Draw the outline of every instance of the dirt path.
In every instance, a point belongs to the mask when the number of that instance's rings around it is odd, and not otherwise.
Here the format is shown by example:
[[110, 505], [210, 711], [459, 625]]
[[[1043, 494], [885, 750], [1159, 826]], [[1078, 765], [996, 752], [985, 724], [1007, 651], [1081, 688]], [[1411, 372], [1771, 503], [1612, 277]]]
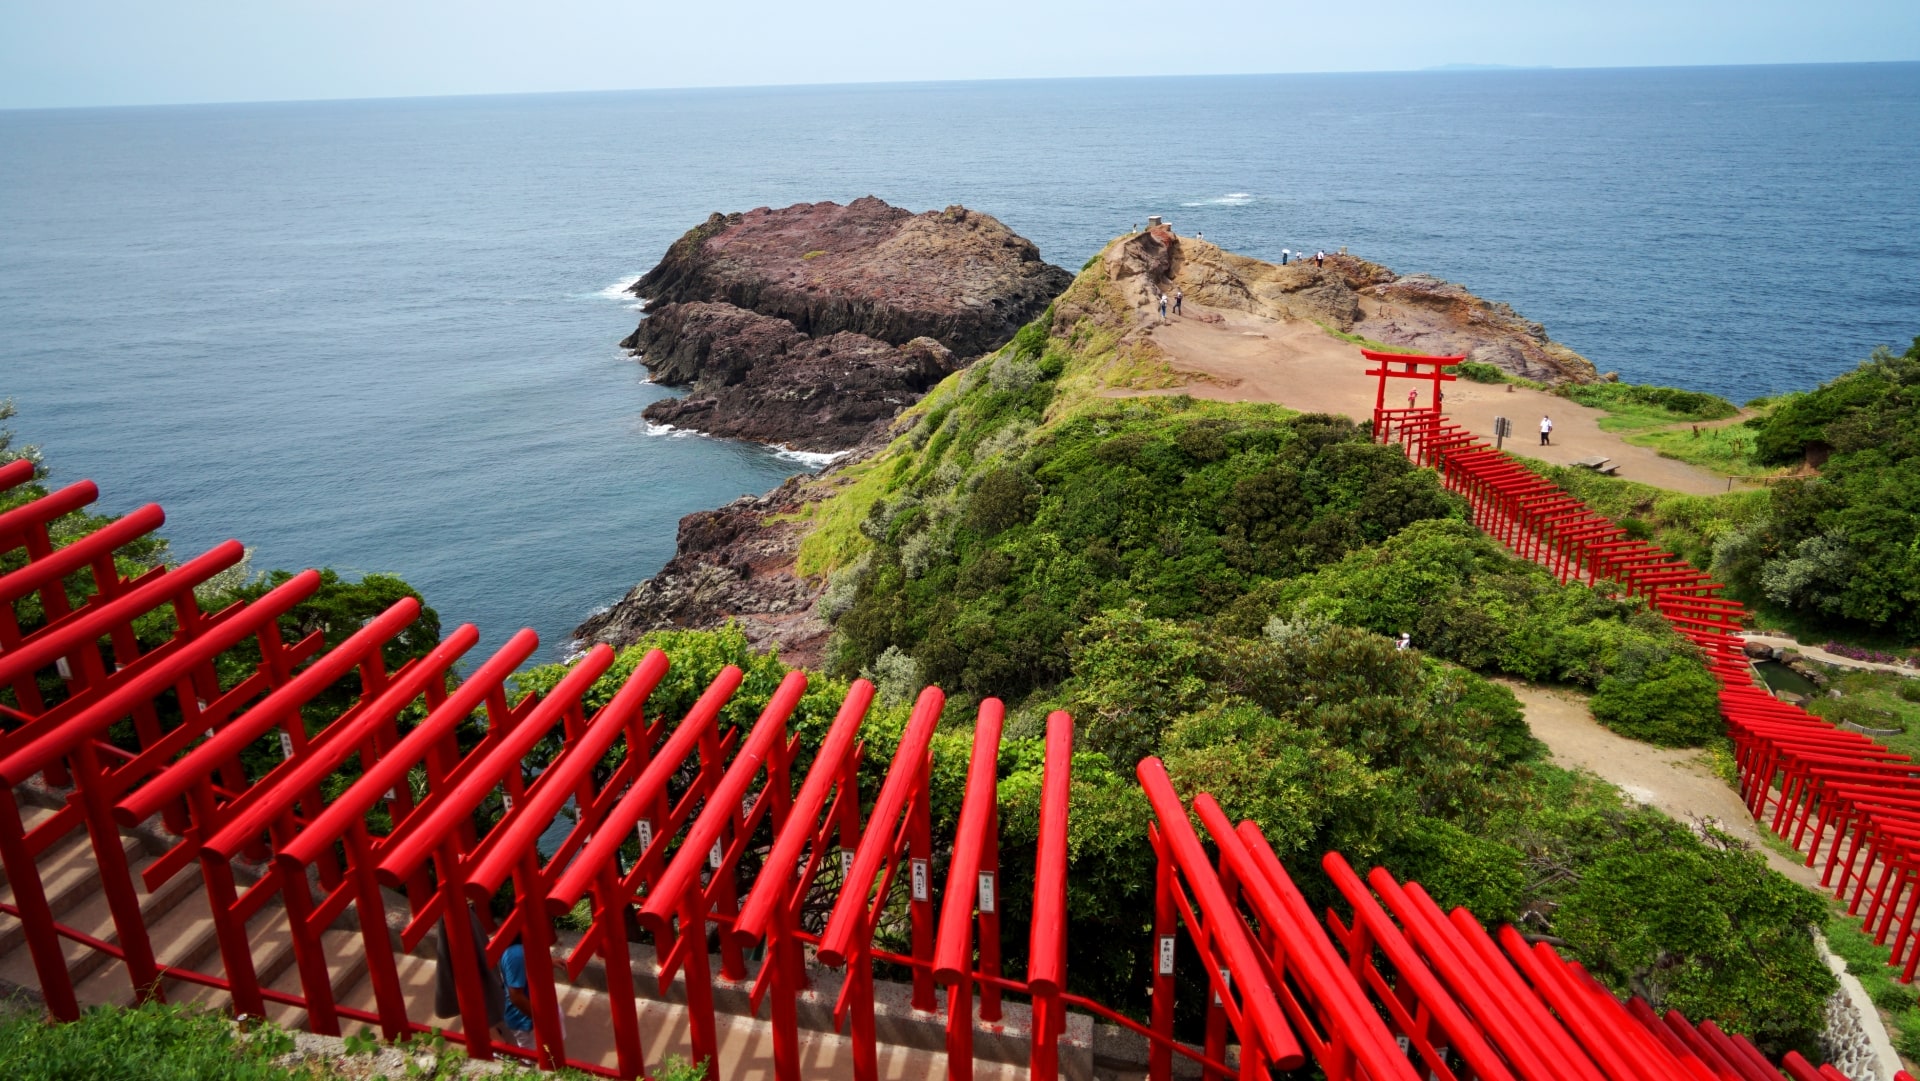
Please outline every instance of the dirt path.
[[1737, 793], [1713, 772], [1704, 750], [1658, 748], [1617, 735], [1593, 719], [1584, 698], [1571, 692], [1502, 680], [1518, 696], [1533, 734], [1548, 746], [1555, 764], [1592, 773], [1612, 783], [1632, 800], [1655, 807], [1680, 821], [1711, 818], [1723, 830], [1753, 844], [1773, 868], [1802, 885], [1819, 890], [1817, 872], [1761, 843], [1760, 826], [1753, 820]]
[[[1205, 376], [1174, 392], [1212, 400], [1270, 402], [1305, 411], [1342, 414], [1359, 421], [1372, 417], [1378, 380], [1362, 374], [1370, 366], [1357, 346], [1335, 338], [1310, 321], [1278, 322], [1241, 312], [1205, 310], [1195, 305], [1189, 315], [1154, 327], [1153, 339], [1170, 354], [1176, 367]], [[1618, 435], [1601, 431], [1597, 422], [1605, 413], [1549, 394], [1508, 385], [1478, 384], [1462, 380], [1446, 385], [1443, 406], [1448, 417], [1491, 440], [1495, 416], [1511, 418], [1515, 434], [1504, 446], [1517, 454], [1563, 465], [1597, 454], [1619, 464], [1619, 476], [1681, 492], [1711, 494], [1727, 491], [1727, 479], [1710, 471], [1659, 456], [1653, 449], [1631, 445]], [[1538, 423], [1543, 413], [1554, 418], [1553, 445], [1537, 446]], [[1388, 388], [1388, 407], [1404, 407], [1411, 381]], [[1419, 405], [1430, 405], [1427, 388], [1421, 387]]]

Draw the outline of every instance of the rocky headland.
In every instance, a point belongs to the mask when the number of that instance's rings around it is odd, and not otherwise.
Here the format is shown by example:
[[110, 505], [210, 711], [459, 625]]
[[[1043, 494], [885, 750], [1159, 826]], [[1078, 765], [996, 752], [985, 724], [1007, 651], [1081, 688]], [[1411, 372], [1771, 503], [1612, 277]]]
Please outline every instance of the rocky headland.
[[[844, 206], [824, 203], [714, 217], [682, 238], [633, 291], [650, 300], [647, 318], [628, 341], [660, 382], [692, 385], [692, 394], [648, 407], [649, 419], [806, 450], [879, 449], [890, 435], [890, 419], [946, 376], [1000, 345], [1052, 303], [1055, 336], [1098, 325], [1117, 336], [1120, 365], [1138, 371], [1140, 358], [1165, 357], [1150, 312], [1160, 291], [1184, 290], [1190, 319], [1219, 322], [1225, 312], [1317, 325], [1333, 332], [1436, 353], [1460, 353], [1542, 383], [1593, 382], [1595, 366], [1504, 304], [1482, 300], [1458, 285], [1342, 255], [1279, 267], [1161, 227], [1116, 240], [1078, 280], [1040, 261], [1032, 245], [990, 218], [957, 208], [917, 216], [869, 198]], [[797, 551], [810, 524], [807, 505], [840, 491], [849, 477], [834, 468], [816, 477], [795, 477], [774, 491], [682, 518], [674, 557], [659, 573], [575, 630], [579, 640], [624, 645], [657, 628], [710, 629], [734, 619], [758, 648], [777, 647], [793, 664], [819, 664], [831, 628], [817, 609], [826, 582], [797, 573]], [[1125, 392], [1126, 378], [1107, 372], [1108, 392]]]
[[1069, 284], [1070, 274], [1041, 260], [1037, 247], [993, 218], [958, 206], [919, 215], [868, 196], [843, 205], [827, 202], [712, 216], [676, 241], [659, 264], [630, 288], [647, 302], [645, 320], [621, 345], [636, 352], [656, 382], [691, 388], [688, 396], [653, 403], [644, 415], [656, 422], [817, 453], [853, 448], [948, 374], [1003, 344]]
[[[1567, 346], [1552, 340], [1540, 323], [1527, 320], [1505, 303], [1484, 300], [1457, 284], [1423, 274], [1399, 275], [1385, 266], [1345, 254], [1329, 255], [1322, 267], [1307, 259], [1280, 265], [1232, 253], [1201, 239], [1176, 235], [1171, 228], [1162, 226], [1126, 237], [1108, 247], [1104, 257], [1109, 278], [1130, 303], [1146, 306], [1157, 293], [1183, 289], [1189, 301], [1203, 308], [1243, 312], [1279, 321], [1310, 320], [1329, 330], [1436, 355], [1461, 355], [1546, 384], [1592, 382], [1601, 377], [1592, 363]], [[1056, 309], [1056, 325], [1076, 316]]]
[[[837, 452], [881, 445], [891, 420], [949, 374], [1004, 344], [1070, 284], [1071, 274], [1041, 260], [1037, 247], [992, 217], [958, 206], [918, 215], [868, 196], [844, 205], [826, 202], [713, 216], [675, 241], [659, 265], [629, 288], [647, 301], [646, 317], [622, 345], [637, 354], [655, 382], [692, 388], [686, 396], [654, 402], [643, 413], [654, 422], [813, 452]], [[575, 630], [577, 639], [624, 645], [657, 628], [714, 628], [734, 618], [759, 647], [779, 646], [796, 664], [815, 661], [829, 629], [813, 610], [821, 584], [797, 575], [794, 562], [804, 526], [795, 513], [834, 488], [834, 478], [794, 478], [775, 491], [681, 519], [674, 558], [653, 577]]]

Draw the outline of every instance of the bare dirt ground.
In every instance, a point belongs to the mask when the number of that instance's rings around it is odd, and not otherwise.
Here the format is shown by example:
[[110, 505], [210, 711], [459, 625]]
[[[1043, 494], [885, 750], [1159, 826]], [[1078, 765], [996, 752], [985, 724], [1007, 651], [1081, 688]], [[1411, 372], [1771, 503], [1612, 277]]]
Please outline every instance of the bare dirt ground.
[[1705, 750], [1659, 748], [1617, 735], [1594, 720], [1583, 697], [1571, 692], [1502, 680], [1519, 698], [1532, 733], [1549, 747], [1555, 764], [1591, 773], [1613, 784], [1632, 800], [1658, 808], [1678, 820], [1711, 819], [1723, 830], [1752, 844], [1775, 870], [1810, 888], [1819, 889], [1817, 872], [1761, 843], [1760, 829], [1735, 791], [1713, 772]]
[[[1362, 374], [1371, 366], [1356, 345], [1337, 339], [1309, 321], [1281, 322], [1250, 314], [1188, 305], [1188, 315], [1153, 326], [1152, 339], [1168, 353], [1177, 369], [1199, 374], [1184, 387], [1151, 393], [1183, 393], [1210, 400], [1269, 402], [1304, 411], [1342, 414], [1359, 421], [1372, 417], [1378, 379]], [[1598, 428], [1603, 412], [1549, 394], [1509, 385], [1481, 384], [1460, 380], [1444, 385], [1442, 407], [1447, 416], [1491, 441], [1496, 415], [1511, 418], [1515, 435], [1505, 441], [1505, 448], [1517, 454], [1564, 466], [1597, 453], [1619, 465], [1618, 476], [1685, 493], [1712, 494], [1727, 491], [1727, 479], [1710, 471], [1667, 458]], [[1388, 408], [1405, 408], [1409, 389], [1419, 388], [1419, 406], [1430, 406], [1430, 384], [1395, 379], [1388, 385]], [[1538, 426], [1542, 415], [1552, 416], [1554, 427], [1551, 446], [1538, 446]], [[1158, 322], [1150, 312], [1142, 320]]]

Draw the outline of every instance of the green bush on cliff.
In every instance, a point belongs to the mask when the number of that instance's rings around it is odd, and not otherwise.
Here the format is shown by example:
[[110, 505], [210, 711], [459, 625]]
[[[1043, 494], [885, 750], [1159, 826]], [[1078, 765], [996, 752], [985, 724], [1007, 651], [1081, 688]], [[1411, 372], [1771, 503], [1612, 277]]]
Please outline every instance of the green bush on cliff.
[[1649, 419], [1666, 422], [1719, 420], [1736, 416], [1740, 410], [1733, 404], [1715, 395], [1670, 387], [1612, 382], [1598, 382], [1583, 384], [1562, 384], [1555, 392], [1584, 405], [1619, 413], [1651, 415]]
[[1787, 396], [1759, 426], [1756, 445], [1763, 460], [1790, 463], [1815, 450], [1829, 454], [1816, 477], [1779, 483], [1770, 490], [1766, 516], [1723, 538], [1714, 551], [1714, 567], [1745, 598], [1779, 608], [1813, 627], [1890, 636], [1905, 642], [1920, 639], [1920, 524], [1920, 340], [1900, 355], [1883, 348], [1859, 367], [1807, 393]]
[[1379, 546], [1357, 551], [1313, 573], [1264, 585], [1227, 607], [1220, 625], [1243, 635], [1255, 633], [1269, 618], [1323, 620], [1388, 634], [1409, 633], [1419, 648], [1477, 670], [1496, 672], [1531, 681], [1569, 683], [1596, 691], [1591, 705], [1597, 719], [1634, 738], [1670, 745], [1698, 745], [1721, 731], [1716, 688], [1693, 647], [1638, 601], [1617, 600], [1578, 584], [1562, 585], [1540, 567], [1511, 558], [1471, 526], [1453, 519], [1416, 522]]
[[1667, 817], [1641, 811], [1610, 822], [1612, 835], [1588, 854], [1574, 885], [1563, 894], [1552, 925], [1595, 975], [1617, 991], [1642, 995], [1657, 1009], [1678, 1009], [1694, 1020], [1710, 1018], [1727, 1030], [1744, 1033], [1775, 1055], [1793, 1047], [1811, 1055], [1818, 1028], [1808, 1022], [1817, 1017], [1838, 983], [1817, 955], [1807, 930], [1827, 916], [1822, 898], [1771, 871], [1760, 854], [1715, 829], [1698, 836]]
[[[1389, 536], [1410, 521], [1460, 514], [1458, 502], [1393, 449], [1372, 444], [1354, 424], [1332, 417], [1286, 417], [1271, 409], [1204, 407], [1176, 398], [1139, 400], [1092, 407], [1033, 436], [1031, 448], [967, 476], [960, 460], [944, 476], [924, 459], [912, 472], [924, 482], [904, 485], [873, 507], [865, 530], [874, 543], [866, 576], [837, 625], [840, 668], [857, 670], [893, 647], [913, 655], [923, 679], [966, 692], [1021, 696], [1066, 674], [1068, 636], [1097, 613], [1138, 600], [1156, 618], [1195, 618], [1217, 612], [1260, 582], [1302, 571]], [[940, 448], [937, 434], [923, 455]]]

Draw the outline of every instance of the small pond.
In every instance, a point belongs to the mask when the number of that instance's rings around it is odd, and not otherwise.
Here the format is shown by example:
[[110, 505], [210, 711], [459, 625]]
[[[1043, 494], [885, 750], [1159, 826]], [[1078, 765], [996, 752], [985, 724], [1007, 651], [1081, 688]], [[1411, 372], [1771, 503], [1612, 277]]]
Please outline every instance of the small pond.
[[1754, 661], [1754, 667], [1770, 691], [1787, 691], [1811, 698], [1819, 695], [1820, 691], [1812, 682], [1782, 662], [1772, 660]]

